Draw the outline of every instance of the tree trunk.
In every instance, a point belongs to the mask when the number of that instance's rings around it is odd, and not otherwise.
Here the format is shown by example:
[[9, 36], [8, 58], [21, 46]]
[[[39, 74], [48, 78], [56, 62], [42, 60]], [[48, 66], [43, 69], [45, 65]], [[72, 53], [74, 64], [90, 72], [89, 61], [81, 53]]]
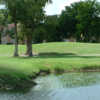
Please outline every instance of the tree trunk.
[[26, 45], [27, 49], [26, 54], [27, 55], [30, 57], [34, 56], [33, 55], [32, 50], [32, 36], [30, 35], [29, 34], [26, 38]]
[[0, 45], [1, 43], [1, 31], [0, 33]]
[[17, 23], [15, 21], [15, 48], [14, 55], [15, 57], [19, 56], [18, 53], [18, 38], [17, 27]]
[[3, 28], [1, 26], [0, 35], [0, 44], [2, 44], [2, 38]]

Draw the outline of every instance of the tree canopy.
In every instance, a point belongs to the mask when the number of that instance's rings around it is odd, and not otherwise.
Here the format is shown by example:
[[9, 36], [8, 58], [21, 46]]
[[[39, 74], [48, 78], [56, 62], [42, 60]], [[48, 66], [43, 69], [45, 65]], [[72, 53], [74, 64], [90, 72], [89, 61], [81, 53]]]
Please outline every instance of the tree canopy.
[[87, 1], [82, 1], [74, 3], [73, 2], [70, 6], [66, 6], [66, 8], [62, 13], [60, 16], [60, 30], [65, 38], [65, 36], [67, 37], [72, 36], [78, 39], [76, 40], [78, 41], [82, 41], [87, 42], [92, 41], [93, 37], [95, 40], [100, 33], [100, 27], [99, 29], [100, 23], [100, 3], [95, 0], [91, 1], [93, 0], [85, 0]]
[[12, 21], [15, 25], [15, 51], [14, 55], [17, 56], [18, 56], [18, 38], [17, 27], [17, 23], [19, 23], [23, 24], [25, 28], [27, 31], [25, 33], [26, 38], [27, 50], [27, 54], [30, 56], [32, 56], [32, 35], [35, 28], [36, 26], [37, 28], [37, 25], [43, 21], [44, 15], [44, 8], [46, 4], [46, 3], [50, 3], [52, 1], [50, 0], [14, 0], [12, 3], [12, 0], [0, 0], [1, 3], [4, 3], [9, 15], [11, 16]]

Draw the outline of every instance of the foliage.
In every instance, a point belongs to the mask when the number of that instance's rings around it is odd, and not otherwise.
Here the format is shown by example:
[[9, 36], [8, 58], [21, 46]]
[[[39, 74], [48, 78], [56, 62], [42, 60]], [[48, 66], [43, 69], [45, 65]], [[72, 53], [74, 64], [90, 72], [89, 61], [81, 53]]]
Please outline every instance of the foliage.
[[62, 41], [63, 39], [73, 37], [77, 39], [77, 41], [90, 42], [100, 42], [100, 37], [99, 39], [100, 33], [100, 27], [99, 29], [100, 23], [100, 2], [98, 2], [95, 0], [89, 0], [81, 1], [73, 3], [69, 6], [67, 6], [66, 5], [65, 10], [62, 11], [61, 15], [59, 15], [45, 16], [45, 13], [44, 8], [47, 3], [52, 2], [49, 0], [27, 0], [14, 0], [14, 2], [11, 1], [13, 0], [7, 0], [9, 1], [3, 0], [3, 2], [5, 1], [6, 7], [7, 10], [6, 13], [9, 20], [7, 21], [12, 22], [10, 21], [17, 23], [17, 22], [21, 24], [21, 32], [19, 32], [21, 40], [25, 41], [26, 40], [31, 40], [26, 42], [28, 44], [27, 42], [30, 42], [31, 46], [34, 40], [34, 43], [46, 41], [48, 42], [57, 41]]
[[75, 34], [74, 34], [76, 31], [76, 27], [77, 19], [76, 21], [75, 17], [77, 14], [77, 7], [75, 7], [75, 4], [77, 3], [73, 4], [70, 6], [66, 6], [66, 8], [64, 12], [63, 10], [59, 18], [59, 30], [62, 36], [62, 39], [67, 38], [69, 38], [75, 36]]
[[77, 33], [81, 35], [80, 36], [82, 35], [83, 41], [87, 42], [91, 41], [92, 37], [97, 38], [96, 36], [98, 33], [98, 36], [100, 32], [100, 28], [98, 27], [100, 24], [100, 20], [99, 16], [100, 12], [100, 6], [99, 8], [100, 3], [96, 2], [95, 0], [93, 1], [87, 0], [89, 1], [84, 2], [80, 2], [79, 9], [78, 10], [78, 14], [76, 18], [78, 20], [77, 27]]
[[56, 15], [48, 16], [50, 15], [46, 16], [45, 17], [45, 18], [42, 23], [41, 22], [35, 30], [33, 36], [33, 41], [37, 43], [38, 42], [49, 42], [56, 41], [60, 41], [60, 35], [58, 29], [59, 26], [58, 21], [58, 16]]
[[66, 9], [64, 10], [60, 16], [59, 22], [60, 24], [60, 32], [61, 32], [63, 37], [73, 37], [77, 38], [77, 41], [91, 42], [95, 42], [93, 41], [97, 42], [100, 41], [100, 38], [98, 37], [100, 32], [100, 27], [99, 29], [100, 23], [100, 3], [95, 0], [85, 0], [87, 1], [82, 1], [74, 3], [73, 2], [70, 6], [66, 6]]
[[14, 56], [18, 56], [18, 36], [17, 27], [17, 23], [20, 22], [25, 28], [23, 29], [28, 30], [25, 33], [26, 38], [27, 52], [26, 54], [29, 54], [27, 55], [32, 56], [32, 37], [34, 30], [38, 25], [39, 24], [43, 21], [44, 17], [44, 8], [47, 2], [48, 3], [52, 1], [50, 0], [14, 0], [14, 2], [11, 1], [13, 0], [3, 0], [5, 1], [0, 0], [2, 4], [3, 1], [5, 5], [9, 15], [11, 16], [12, 22], [14, 22], [15, 26], [15, 51]]
[[46, 30], [46, 39], [45, 39], [47, 42], [60, 41], [60, 36], [58, 28], [59, 28], [59, 19], [58, 15], [53, 15], [51, 16], [46, 16], [46, 18], [44, 22], [44, 26]]
[[0, 45], [1, 43], [1, 38], [3, 34], [2, 34], [4, 30], [4, 28], [8, 27], [7, 26], [8, 21], [7, 17], [6, 10], [2, 9], [0, 9]]

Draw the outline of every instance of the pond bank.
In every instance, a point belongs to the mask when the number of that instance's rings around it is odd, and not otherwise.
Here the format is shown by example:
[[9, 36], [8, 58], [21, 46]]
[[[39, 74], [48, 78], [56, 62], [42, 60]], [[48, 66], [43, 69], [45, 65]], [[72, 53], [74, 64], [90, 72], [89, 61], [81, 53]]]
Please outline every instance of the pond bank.
[[82, 72], [80, 73], [95, 72], [100, 72], [100, 69], [95, 67], [95, 69], [93, 68], [89, 69], [91, 68], [86, 67], [82, 69], [80, 69], [66, 70], [58, 68], [56, 68], [53, 70], [48, 70], [50, 69], [44, 70], [44, 69], [39, 71], [38, 73], [34, 73], [34, 75], [30, 76], [26, 77], [28, 78], [23, 78], [13, 77], [6, 75], [1, 75], [0, 78], [0, 91], [14, 91], [12, 90], [16, 91], [20, 91], [19, 90], [23, 92], [27, 92], [28, 91], [33, 87], [38, 84], [34, 81], [34, 80], [39, 77], [41, 76], [45, 76], [51, 74], [58, 74], [56, 75], [67, 73], [78, 73]]
[[0, 100], [67, 100], [65, 99], [74, 100], [100, 100], [100, 74], [99, 72], [95, 72], [91, 73], [89, 72], [85, 72], [87, 73], [66, 73], [59, 75], [52, 74], [44, 76], [41, 76], [37, 78], [34, 80], [37, 84], [37, 85], [31, 88], [30, 91], [25, 92], [17, 91], [6, 91], [0, 92]]

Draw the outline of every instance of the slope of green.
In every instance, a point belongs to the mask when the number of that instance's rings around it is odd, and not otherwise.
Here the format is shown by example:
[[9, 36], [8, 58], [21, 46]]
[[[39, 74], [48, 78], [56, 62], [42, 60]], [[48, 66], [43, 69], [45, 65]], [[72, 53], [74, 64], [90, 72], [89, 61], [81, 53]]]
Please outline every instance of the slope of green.
[[[75, 70], [88, 69], [98, 69], [99, 71], [100, 65], [100, 44], [96, 44], [80, 43], [72, 43], [60, 42], [56, 43], [52, 43], [34, 44], [33, 47], [33, 51], [34, 51], [36, 55], [34, 57], [30, 58], [22, 56], [21, 56], [17, 58], [12, 57], [13, 53], [14, 46], [10, 45], [0, 45], [0, 75], [8, 75], [18, 77], [22, 77], [31, 76], [37, 73], [41, 70], [49, 70], [52, 72], [54, 72], [56, 70], [73, 71]], [[25, 47], [24, 45], [20, 45], [19, 47], [20, 55], [23, 55], [25, 52]]]

